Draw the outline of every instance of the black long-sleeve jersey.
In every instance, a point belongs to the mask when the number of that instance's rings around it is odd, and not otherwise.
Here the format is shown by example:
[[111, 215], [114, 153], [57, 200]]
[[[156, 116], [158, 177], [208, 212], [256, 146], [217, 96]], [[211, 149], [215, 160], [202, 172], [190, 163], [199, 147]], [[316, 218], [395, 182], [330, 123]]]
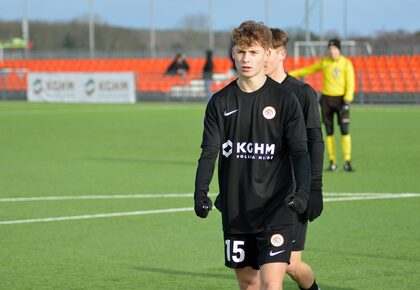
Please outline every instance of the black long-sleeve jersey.
[[311, 191], [322, 192], [322, 177], [323, 161], [324, 143], [322, 133], [322, 128], [317, 97], [316, 93], [312, 87], [305, 83], [289, 75], [279, 84], [287, 90], [295, 93], [300, 103], [304, 115], [308, 140], [308, 148], [311, 166]]
[[285, 197], [293, 191], [293, 177], [290, 163], [294, 163], [294, 173], [296, 181], [297, 191], [309, 194], [310, 188], [310, 167], [307, 149], [307, 137], [304, 117], [297, 97], [272, 79], [267, 77], [265, 84], [257, 91], [249, 93], [241, 91], [235, 80], [215, 94], [209, 102], [206, 109], [202, 145], [202, 152], [197, 170], [195, 186], [195, 194], [207, 194], [213, 171], [216, 157], [219, 153], [218, 175], [223, 226], [224, 231], [228, 233], [253, 233], [278, 227], [284, 224], [293, 224], [296, 220], [296, 216], [284, 201]]

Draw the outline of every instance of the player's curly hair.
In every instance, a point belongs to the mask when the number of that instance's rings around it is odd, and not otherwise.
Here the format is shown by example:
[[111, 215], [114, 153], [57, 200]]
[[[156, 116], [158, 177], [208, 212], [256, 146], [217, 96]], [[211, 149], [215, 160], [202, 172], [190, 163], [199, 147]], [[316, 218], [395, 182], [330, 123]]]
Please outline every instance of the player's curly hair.
[[287, 44], [289, 39], [285, 31], [282, 30], [277, 28], [270, 28], [272, 35], [272, 39], [270, 47], [276, 49], [280, 47], [284, 47], [285, 48]]
[[270, 29], [261, 22], [258, 23], [252, 20], [248, 20], [240, 24], [240, 26], [234, 29], [232, 33], [232, 39], [233, 45], [236, 45], [247, 48], [257, 44], [261, 45], [265, 49], [270, 48], [271, 42], [272, 37]]

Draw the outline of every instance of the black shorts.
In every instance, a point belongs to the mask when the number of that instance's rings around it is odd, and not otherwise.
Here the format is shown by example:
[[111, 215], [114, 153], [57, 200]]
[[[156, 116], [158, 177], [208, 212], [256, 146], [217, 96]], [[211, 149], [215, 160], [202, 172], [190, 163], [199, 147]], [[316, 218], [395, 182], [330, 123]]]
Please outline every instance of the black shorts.
[[298, 221], [294, 224], [293, 229], [292, 250], [293, 251], [300, 251], [304, 250], [305, 243], [306, 239], [306, 235], [307, 231], [308, 221], [304, 215], [298, 215]]
[[293, 225], [284, 225], [284, 226], [275, 230], [270, 230], [252, 234], [234, 234], [224, 233], [224, 242], [225, 266], [236, 269], [237, 268], [243, 268], [249, 266], [258, 271], [263, 264], [278, 262], [290, 263], [290, 258], [292, 247], [292, 243]]
[[327, 125], [333, 124], [334, 115], [336, 112], [338, 119], [338, 124], [344, 124], [350, 122], [350, 115], [349, 110], [343, 110], [344, 101], [342, 96], [330, 96], [322, 95], [320, 101], [322, 118], [322, 122]]

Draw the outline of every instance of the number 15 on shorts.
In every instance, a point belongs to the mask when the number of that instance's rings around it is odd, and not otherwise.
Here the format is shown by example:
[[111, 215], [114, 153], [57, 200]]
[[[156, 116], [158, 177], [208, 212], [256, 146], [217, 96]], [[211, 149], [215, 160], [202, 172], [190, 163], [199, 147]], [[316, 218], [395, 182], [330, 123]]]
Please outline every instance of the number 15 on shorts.
[[236, 263], [239, 263], [244, 261], [245, 257], [245, 252], [243, 248], [245, 243], [245, 241], [238, 240], [234, 240], [226, 239], [225, 241], [226, 251], [226, 255], [227, 261], [231, 262], [232, 261]]

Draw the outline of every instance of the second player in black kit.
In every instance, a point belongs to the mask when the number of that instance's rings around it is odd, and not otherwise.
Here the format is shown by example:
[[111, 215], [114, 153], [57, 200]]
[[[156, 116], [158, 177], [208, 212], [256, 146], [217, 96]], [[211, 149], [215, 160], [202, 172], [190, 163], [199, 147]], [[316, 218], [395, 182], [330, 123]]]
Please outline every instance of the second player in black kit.
[[[312, 221], [321, 214], [322, 208], [322, 174], [324, 143], [321, 127], [321, 122], [316, 93], [312, 87], [305, 83], [291, 76], [287, 75], [285, 79], [280, 84], [284, 89], [295, 93], [298, 99], [302, 109], [305, 122], [308, 141], [308, 148], [311, 164], [311, 190], [310, 199], [306, 213], [306, 219]], [[314, 203], [321, 203], [315, 205]]]
[[298, 98], [304, 115], [308, 140], [308, 148], [311, 165], [311, 190], [308, 202], [308, 207], [305, 213], [298, 215], [298, 221], [295, 225], [293, 231], [293, 245], [290, 263], [287, 267], [286, 273], [298, 284], [300, 289], [307, 290], [318, 290], [318, 286], [315, 279], [311, 266], [302, 260], [302, 254], [304, 249], [308, 224], [308, 220], [312, 221], [320, 215], [323, 209], [322, 186], [322, 172], [324, 145], [323, 141], [320, 117], [316, 92], [308, 85], [288, 75], [284, 69], [284, 61], [287, 55], [286, 46], [288, 40], [288, 36], [283, 30], [276, 28], [271, 28], [272, 36], [272, 41], [270, 49], [271, 53], [267, 62], [265, 72], [283, 87], [287, 90], [294, 92]]
[[312, 221], [320, 215], [323, 209], [322, 192], [322, 177], [323, 155], [324, 146], [323, 145], [323, 138], [321, 128], [321, 123], [316, 93], [310, 86], [288, 75], [281, 84], [283, 88], [291, 92], [295, 92], [301, 106], [305, 120], [308, 142], [308, 150], [310, 158], [311, 168], [311, 187], [307, 210], [302, 214], [298, 214], [298, 223], [295, 227], [295, 231], [301, 231], [295, 236], [296, 240], [293, 249], [296, 250], [303, 250], [306, 237], [307, 220]]

